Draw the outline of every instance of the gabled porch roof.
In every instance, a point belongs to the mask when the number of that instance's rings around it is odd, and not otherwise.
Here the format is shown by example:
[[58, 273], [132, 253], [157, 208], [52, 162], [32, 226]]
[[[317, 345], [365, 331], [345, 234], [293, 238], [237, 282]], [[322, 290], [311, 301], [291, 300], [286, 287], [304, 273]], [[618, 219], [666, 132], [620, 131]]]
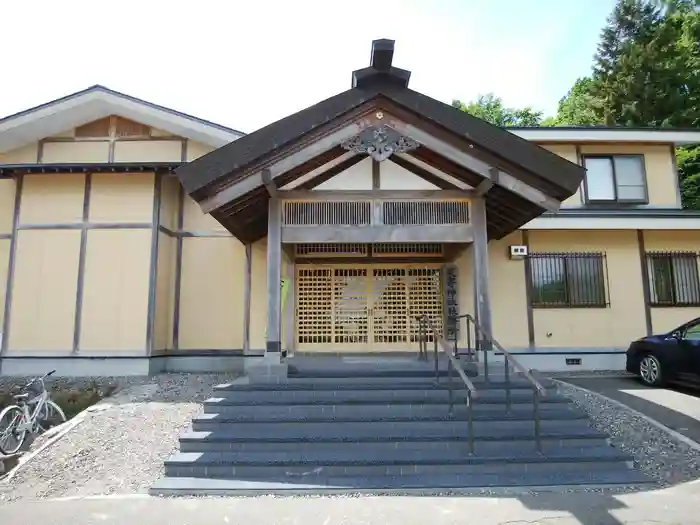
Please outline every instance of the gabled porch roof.
[[365, 129], [385, 125], [420, 145], [402, 157], [436, 169], [475, 188], [476, 193], [486, 197], [489, 236], [500, 238], [547, 210], [556, 210], [561, 202], [576, 192], [584, 175], [584, 169], [507, 131], [408, 88], [409, 72], [392, 66], [393, 40], [373, 41], [371, 66], [354, 72], [352, 88], [228, 144], [175, 171], [185, 189], [200, 205], [204, 211], [210, 213], [243, 242], [253, 242], [267, 234], [267, 199], [279, 188], [314, 170], [338, 173], [358, 160], [340, 145]]

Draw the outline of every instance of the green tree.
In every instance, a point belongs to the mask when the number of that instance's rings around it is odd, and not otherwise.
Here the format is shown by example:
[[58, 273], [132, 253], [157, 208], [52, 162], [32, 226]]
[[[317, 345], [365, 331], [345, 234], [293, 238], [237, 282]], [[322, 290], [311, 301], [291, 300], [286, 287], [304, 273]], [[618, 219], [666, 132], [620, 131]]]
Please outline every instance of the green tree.
[[654, 98], [654, 81], [660, 82], [662, 74], [659, 59], [659, 43], [657, 39], [661, 16], [660, 10], [648, 3], [637, 0], [619, 0], [602, 32], [594, 62], [592, 93], [602, 104], [602, 120], [609, 125], [623, 125], [630, 126], [639, 125], [643, 122], [648, 125], [658, 125], [657, 119], [648, 113], [654, 109], [650, 107], [649, 100]]
[[603, 31], [594, 62], [591, 93], [600, 103], [600, 109], [595, 109], [602, 121], [609, 125], [667, 127], [697, 126], [700, 121], [700, 107], [697, 90], [700, 86], [700, 46], [700, 13], [691, 5], [695, 0], [672, 0], [675, 9], [665, 11], [646, 0], [619, 0]]
[[688, 148], [681, 148], [677, 150], [677, 159], [679, 172], [679, 176], [681, 183], [681, 198], [684, 208], [689, 209], [700, 210], [700, 147], [697, 146]]
[[655, 6], [668, 12], [673, 12], [680, 9], [693, 8], [697, 9], [700, 8], [700, 0], [650, 0], [650, 3]]
[[[602, 32], [591, 77], [577, 80], [571, 90], [560, 102], [555, 123], [577, 125], [602, 123], [613, 126], [648, 127], [681, 127], [698, 128], [700, 124], [700, 0], [619, 0]], [[698, 148], [680, 148], [678, 152], [678, 162], [684, 208], [700, 209], [700, 163], [698, 159]]]
[[[607, 125], [611, 126], [700, 128], [700, 0], [619, 0], [601, 33], [591, 75], [577, 79], [571, 89], [559, 102], [556, 116], [543, 118], [543, 114], [528, 107], [521, 109], [506, 107], [501, 99], [493, 94], [483, 95], [468, 104], [455, 100], [453, 106], [499, 126]], [[679, 148], [677, 156], [684, 208], [700, 209], [700, 147]]]
[[479, 95], [476, 100], [466, 104], [458, 100], [452, 102], [453, 107], [457, 108], [465, 112], [498, 126], [505, 127], [514, 126], [535, 127], [541, 124], [543, 116], [543, 112], [534, 110], [530, 107], [520, 108], [510, 108], [505, 106], [501, 98], [491, 93], [484, 95]]
[[603, 124], [602, 113], [602, 102], [594, 94], [594, 82], [592, 78], [588, 77], [583, 77], [576, 80], [573, 86], [565, 96], [559, 101], [557, 113], [553, 120], [553, 125], [575, 125], [579, 126], [590, 125], [598, 125]]

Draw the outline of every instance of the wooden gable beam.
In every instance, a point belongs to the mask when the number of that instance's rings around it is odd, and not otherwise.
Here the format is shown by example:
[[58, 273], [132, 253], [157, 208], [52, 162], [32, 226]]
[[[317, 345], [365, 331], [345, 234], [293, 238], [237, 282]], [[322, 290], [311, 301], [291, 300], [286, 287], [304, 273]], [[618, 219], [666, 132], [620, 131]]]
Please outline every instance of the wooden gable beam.
[[427, 165], [441, 172], [448, 174], [457, 180], [474, 188], [485, 179], [481, 176], [456, 163], [449, 160], [424, 147], [419, 148], [406, 154], [409, 157]]
[[[266, 167], [270, 173], [270, 179], [274, 180], [287, 172], [300, 166], [312, 160], [327, 151], [338, 146], [344, 141], [353, 137], [372, 124], [377, 120], [366, 115], [350, 123], [339, 128], [272, 164]], [[210, 213], [214, 210], [242, 196], [263, 184], [262, 177], [262, 170], [251, 174], [220, 191], [214, 196], [204, 200], [199, 204], [204, 213]]]
[[426, 181], [444, 190], [459, 190], [459, 187], [416, 165], [396, 155], [392, 155], [388, 160]]
[[494, 167], [485, 162], [417, 127], [391, 117], [387, 119], [386, 124], [395, 129], [401, 134], [414, 140], [431, 150], [451, 161], [470, 170], [485, 179], [489, 179], [494, 183], [536, 204], [549, 211], [558, 211], [561, 203], [556, 199], [549, 196], [540, 190], [501, 170], [497, 170], [498, 174], [495, 178], [492, 170]]
[[200, 207], [204, 213], [209, 213], [263, 185], [263, 168], [269, 171], [269, 181], [273, 181], [283, 175], [300, 167], [332, 149], [338, 149], [341, 143], [355, 136], [368, 127], [387, 125], [406, 137], [414, 140], [426, 148], [454, 163], [505, 189], [528, 200], [549, 211], [557, 211], [561, 205], [558, 200], [502, 170], [425, 130], [379, 111], [372, 113], [371, 108], [353, 121], [333, 130], [280, 159], [222, 189], [215, 195], [200, 202]]
[[277, 196], [278, 192], [278, 189], [274, 181], [271, 176], [270, 170], [266, 168], [261, 171], [261, 179], [263, 184], [266, 189], [269, 196], [273, 198]]
[[365, 200], [377, 199], [382, 200], [421, 199], [466, 199], [474, 196], [470, 190], [457, 189], [453, 190], [380, 190], [316, 190], [312, 191], [296, 190], [291, 190], [284, 192], [282, 198], [296, 200], [319, 201], [332, 201]]
[[347, 151], [341, 147], [337, 146], [321, 154], [310, 161], [303, 164], [287, 172], [276, 179], [276, 183], [280, 189], [287, 190], [304, 183], [354, 156], [354, 154]]
[[[337, 148], [328, 151], [306, 163], [276, 179], [272, 179], [268, 174], [264, 176], [266, 183], [256, 188], [236, 199], [217, 209], [217, 213], [222, 213], [226, 216], [242, 212], [253, 206], [257, 208], [261, 204], [267, 204], [267, 197], [275, 194], [279, 197], [280, 192], [289, 190], [282, 189], [292, 182], [305, 179], [310, 174], [326, 173], [322, 170], [328, 170], [330, 166], [341, 168], [338, 164], [343, 164], [346, 170], [350, 163], [344, 163], [340, 160], [344, 157], [345, 161], [356, 155], [341, 155], [342, 149]], [[353, 161], [358, 163], [361, 158]], [[261, 175], [266, 171], [262, 170]]]
[[477, 196], [484, 196], [494, 185], [496, 180], [498, 180], [499, 172], [497, 169], [493, 168], [490, 171], [491, 175], [489, 179], [485, 179], [475, 188], [475, 192]]
[[298, 186], [294, 187], [297, 189], [309, 190], [316, 187], [362, 161], [367, 157], [363, 155], [354, 154], [350, 154], [346, 157], [344, 154], [341, 158], [345, 158], [341, 162], [335, 163], [324, 171], [310, 178]]

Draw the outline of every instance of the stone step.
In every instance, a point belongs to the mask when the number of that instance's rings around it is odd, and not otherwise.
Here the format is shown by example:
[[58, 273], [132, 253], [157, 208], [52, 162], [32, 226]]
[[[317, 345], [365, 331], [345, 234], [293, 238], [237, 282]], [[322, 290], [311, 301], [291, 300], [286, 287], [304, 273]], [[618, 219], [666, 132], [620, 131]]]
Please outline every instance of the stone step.
[[304, 480], [290, 480], [287, 476], [258, 481], [242, 479], [231, 479], [196, 477], [162, 477], [148, 492], [154, 496], [244, 496], [277, 495], [281, 496], [362, 494], [438, 496], [449, 494], [470, 494], [484, 489], [525, 490], [549, 490], [569, 487], [579, 489], [596, 489], [647, 485], [651, 490], [657, 483], [636, 470], [620, 470], [593, 470], [568, 472], [477, 474], [464, 473], [443, 475], [415, 475], [376, 477], [333, 477], [319, 478], [310, 483]]
[[[205, 404], [216, 403], [221, 405], [242, 406], [307, 404], [334, 405], [369, 404], [446, 404], [449, 399], [448, 389], [374, 389], [372, 390], [286, 390], [281, 394], [277, 391], [262, 390], [258, 391], [217, 391], [216, 396], [206, 400]], [[480, 404], [499, 404], [505, 402], [507, 395], [506, 390], [490, 389], [479, 391], [473, 402]], [[533, 399], [533, 391], [526, 389], [513, 389], [510, 393], [511, 403], [531, 403]], [[540, 399], [541, 403], [571, 403], [568, 398], [551, 391], [548, 396]], [[453, 399], [457, 402], [464, 402], [468, 391], [463, 388], [453, 390]]]
[[397, 476], [409, 474], [509, 473], [554, 472], [581, 470], [613, 470], [631, 467], [632, 456], [609, 446], [552, 449], [544, 455], [533, 451], [518, 454], [508, 452], [495, 455], [468, 455], [462, 450], [400, 450], [358, 453], [351, 451], [308, 451], [256, 452], [252, 451], [236, 452], [175, 453], [165, 461], [165, 475], [172, 477], [242, 477], [264, 479], [269, 476], [286, 476], [308, 481], [318, 477], [335, 476]]
[[[181, 437], [181, 442], [192, 441], [248, 445], [280, 444], [286, 446], [306, 444], [339, 443], [346, 445], [389, 442], [434, 443], [466, 443], [468, 432], [467, 426], [461, 423], [457, 425], [423, 425], [419, 427], [402, 424], [382, 428], [375, 425], [355, 426], [344, 425], [340, 427], [324, 425], [323, 431], [313, 432], [319, 427], [315, 424], [297, 425], [289, 432], [260, 433], [248, 426], [231, 431], [218, 430], [212, 431], [186, 431]], [[474, 424], [474, 439], [478, 441], [502, 443], [510, 443], [534, 440], [534, 424], [523, 425], [520, 421], [510, 425], [501, 427]], [[577, 420], [564, 426], [543, 421], [540, 435], [543, 440], [563, 441], [575, 439], [584, 440], [598, 440], [608, 438], [605, 434]], [[265, 429], [271, 427], [266, 424]]]
[[[467, 421], [469, 410], [464, 404], [455, 404], [452, 417], [448, 414], [448, 406], [432, 405], [352, 405], [345, 406], [315, 405], [268, 406], [263, 407], [215, 406], [205, 406], [205, 412], [194, 419], [196, 423], [206, 422], [215, 424], [238, 423], [256, 423], [275, 422], [282, 423], [305, 422], [335, 422], [339, 423], [366, 422], [389, 423], [395, 421], [443, 421], [448, 420]], [[473, 421], [535, 420], [533, 405], [512, 405], [509, 410], [503, 405], [475, 405], [471, 408]], [[541, 419], [558, 420], [586, 419], [587, 415], [573, 405], [543, 405], [539, 406], [539, 415]]]
[[[342, 433], [348, 436], [364, 435], [374, 433], [379, 436], [389, 434], [404, 433], [411, 436], [424, 435], [446, 435], [452, 431], [456, 436], [467, 434], [467, 421], [446, 418], [416, 418], [394, 421], [336, 421], [330, 426], [328, 421], [318, 422], [309, 421], [267, 422], [244, 422], [223, 418], [215, 414], [201, 414], [193, 419], [192, 430], [197, 431], [237, 432], [240, 436], [253, 437], [257, 436], [276, 435], [281, 437], [302, 436], [321, 439], [325, 436]], [[473, 425], [475, 434], [480, 433], [510, 431], [535, 428], [531, 417], [527, 419], [503, 419], [499, 420], [474, 418]], [[547, 431], [565, 426], [568, 431], [588, 426], [588, 420], [584, 418], [569, 419], [569, 420], [543, 418], [541, 422], [541, 431]]]
[[[413, 418], [426, 419], [436, 418], [440, 420], [449, 417], [449, 406], [445, 404], [412, 404], [318, 405], [314, 404], [304, 405], [297, 404], [285, 406], [279, 405], [251, 406], [233, 406], [217, 403], [204, 404], [204, 414], [218, 414], [227, 421], [250, 421], [254, 422], [277, 421], [390, 421]], [[511, 404], [509, 408], [504, 404], [481, 404], [475, 403], [471, 408], [473, 419], [534, 419], [534, 404]], [[562, 419], [585, 418], [586, 414], [572, 404], [542, 404], [539, 408], [540, 417], [548, 419]], [[469, 409], [465, 403], [457, 402], [452, 408], [454, 418], [467, 421]]]
[[[297, 379], [308, 378], [334, 378], [338, 379], [347, 378], [355, 378], [359, 377], [368, 378], [402, 379], [411, 378], [434, 378], [436, 375], [435, 369], [431, 365], [413, 369], [384, 368], [368, 366], [366, 367], [344, 366], [333, 368], [301, 369], [295, 369], [292, 365], [288, 369], [288, 377]], [[463, 369], [467, 376], [477, 376], [477, 366], [464, 363]], [[443, 365], [438, 368], [437, 375], [443, 377], [447, 377], [449, 373], [447, 366]], [[457, 372], [453, 370], [452, 375], [456, 378]]]
[[[253, 391], [257, 392], [270, 391], [295, 391], [299, 390], [322, 391], [373, 390], [448, 390], [447, 380], [436, 384], [432, 380], [424, 378], [408, 378], [407, 382], [402, 382], [401, 378], [396, 378], [390, 381], [382, 378], [358, 378], [346, 378], [340, 383], [337, 378], [296, 379], [292, 378], [287, 383], [265, 384], [252, 384], [230, 383], [213, 386], [215, 392], [226, 391]], [[492, 380], [487, 383], [476, 377], [473, 381], [475, 388], [479, 393], [486, 390], [505, 390], [506, 382], [499, 380]], [[529, 381], [519, 378], [513, 378], [510, 382], [510, 389], [515, 390], [526, 390], [532, 393], [533, 385]], [[539, 382], [549, 391], [556, 391], [556, 385], [552, 380], [544, 379]], [[464, 391], [464, 384], [454, 377], [453, 385]]]
[[[428, 388], [434, 384], [434, 376], [430, 375], [426, 375], [423, 377], [397, 377], [393, 378], [381, 377], [350, 376], [346, 377], [318, 377], [314, 378], [289, 376], [286, 384], [295, 385], [293, 384], [316, 385], [351, 385], [362, 384], [390, 386], [395, 384], [412, 385], [420, 385], [419, 388], [424, 387]], [[486, 388], [491, 388], [481, 376], [469, 378], [478, 390], [482, 384]], [[504, 384], [504, 379], [500, 376], [491, 376], [490, 382], [495, 383], [497, 388], [502, 388]], [[521, 384], [521, 388], [525, 388], [532, 389], [532, 383], [526, 380], [521, 380], [516, 381]], [[463, 384], [455, 373], [452, 380], [456, 384]], [[447, 384], [447, 377], [441, 375], [439, 383]]]
[[[468, 451], [468, 443], [465, 437], [451, 437], [440, 439], [411, 440], [405, 439], [380, 441], [376, 439], [372, 441], [344, 441], [294, 440], [280, 441], [238, 440], [235, 435], [206, 432], [195, 432], [191, 431], [183, 434], [180, 438], [180, 452], [215, 452], [238, 451], [275, 452], [291, 450], [298, 451], [317, 451], [341, 453], [350, 452], [359, 454], [398, 450], [433, 450], [446, 449]], [[506, 450], [510, 453], [521, 453], [536, 450], [536, 444], [531, 433], [518, 439], [494, 439], [488, 440], [481, 437], [474, 440], [474, 453], [494, 455]], [[564, 437], [542, 437], [542, 447], [545, 453], [556, 448], [575, 447], [599, 447], [607, 445], [608, 441], [604, 435], [595, 433], [588, 434], [584, 432], [578, 435], [574, 433]]]

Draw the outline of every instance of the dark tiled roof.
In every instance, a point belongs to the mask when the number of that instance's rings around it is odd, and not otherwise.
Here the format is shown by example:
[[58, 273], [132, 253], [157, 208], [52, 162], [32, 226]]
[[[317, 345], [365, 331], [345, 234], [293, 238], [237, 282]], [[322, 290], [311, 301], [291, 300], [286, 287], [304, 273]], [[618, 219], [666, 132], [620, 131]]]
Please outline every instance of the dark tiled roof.
[[584, 175], [583, 168], [507, 131], [441, 102], [409, 89], [410, 72], [392, 66], [394, 44], [393, 40], [374, 40], [372, 47], [372, 57], [370, 67], [354, 71], [352, 88], [269, 125], [224, 146], [178, 169], [177, 174], [186, 190], [196, 197], [203, 197], [204, 189], [211, 190], [211, 186], [224, 181], [226, 177], [268, 158], [307, 135], [363, 105], [376, 100], [378, 109], [387, 103], [462, 139], [477, 147], [489, 152], [525, 175], [532, 174], [543, 191], [560, 200], [564, 200], [576, 191]]
[[332, 121], [358, 106], [375, 98], [379, 92], [377, 88], [364, 89], [354, 88], [341, 93], [266, 126], [248, 135], [215, 150], [180, 168], [177, 173], [185, 189], [191, 193], [248, 164], [282, 147], [325, 124]]
[[187, 191], [192, 193], [219, 180], [230, 173], [256, 161], [349, 112], [361, 105], [381, 96], [440, 126], [536, 174], [561, 189], [556, 197], [565, 199], [577, 190], [583, 175], [582, 168], [534, 144], [507, 131], [441, 102], [409, 89], [398, 87], [393, 83], [378, 82], [371, 87], [353, 88], [262, 128], [222, 147], [178, 169], [177, 173]]

